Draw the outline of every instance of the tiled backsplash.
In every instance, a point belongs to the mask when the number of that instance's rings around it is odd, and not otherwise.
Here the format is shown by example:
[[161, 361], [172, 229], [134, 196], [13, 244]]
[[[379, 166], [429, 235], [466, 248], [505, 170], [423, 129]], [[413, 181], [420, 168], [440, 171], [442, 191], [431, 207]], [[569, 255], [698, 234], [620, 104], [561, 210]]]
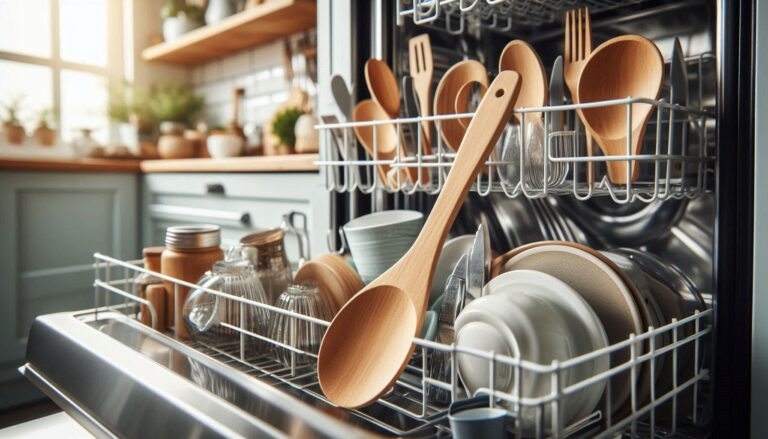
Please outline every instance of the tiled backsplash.
[[[277, 106], [287, 98], [291, 85], [285, 77], [284, 60], [284, 39], [251, 49], [247, 49], [230, 56], [195, 67], [189, 71], [189, 81], [201, 95], [205, 96], [209, 126], [221, 125], [226, 126], [232, 118], [233, 93], [234, 87], [245, 87], [244, 103], [241, 107], [240, 123], [254, 122], [261, 125], [271, 117]], [[315, 86], [306, 74], [303, 59], [298, 50], [294, 50], [293, 62], [294, 82], [311, 95], [315, 96]], [[304, 36], [303, 32], [290, 37], [292, 47], [296, 48], [298, 40]], [[309, 37], [314, 41], [316, 32], [312, 30]]]

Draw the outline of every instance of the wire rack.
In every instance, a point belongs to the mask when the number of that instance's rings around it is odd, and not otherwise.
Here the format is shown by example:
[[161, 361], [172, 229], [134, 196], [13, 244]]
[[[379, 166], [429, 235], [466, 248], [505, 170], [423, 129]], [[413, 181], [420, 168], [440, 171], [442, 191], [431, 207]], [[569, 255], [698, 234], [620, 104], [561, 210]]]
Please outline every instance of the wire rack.
[[511, 30], [514, 24], [537, 25], [555, 22], [561, 18], [565, 10], [587, 4], [593, 14], [630, 4], [641, 3], [646, 0], [593, 0], [588, 2], [575, 0], [557, 0], [553, 1], [541, 0], [398, 0], [397, 7], [398, 24], [402, 24], [403, 19], [410, 18], [417, 25], [435, 24], [439, 21], [450, 34], [461, 34], [469, 22], [481, 24], [485, 28], [505, 32]]
[[[549, 364], [538, 364], [502, 355], [414, 338], [413, 342], [417, 347], [414, 357], [392, 390], [371, 406], [348, 412], [394, 435], [405, 436], [450, 431], [446, 419], [449, 403], [463, 404], [478, 403], [506, 408], [513, 419], [515, 437], [548, 437], [561, 438], [573, 436], [613, 437], [624, 432], [645, 437], [676, 436], [706, 422], [706, 413], [700, 401], [710, 371], [705, 367], [711, 327], [711, 309], [691, 315], [658, 328], [651, 327], [643, 334], [629, 336], [627, 340], [581, 356]], [[232, 338], [215, 342], [196, 340], [187, 344], [217, 360], [258, 377], [271, 377], [315, 398], [326, 401], [319, 386], [315, 369], [316, 351], [297, 348], [298, 343], [282, 343], [241, 325], [219, 322], [220, 326], [237, 334]], [[250, 307], [256, 307], [271, 318], [279, 314], [325, 329], [327, 322], [182, 281], [144, 269], [141, 261], [123, 261], [97, 253], [95, 257], [95, 319], [99, 312], [120, 310], [136, 319], [141, 305], [146, 306], [154, 322], [156, 312], [151, 303], [137, 295], [136, 277], [148, 273], [172, 283], [175, 287], [199, 288], [215, 297], [217, 301], [232, 304], [243, 313]], [[586, 417], [567, 423], [563, 419], [564, 406], [570, 396], [591, 386], [605, 386], [605, 394], [611, 394], [612, 378], [618, 375], [630, 376], [630, 396], [623, 408], [611, 407], [611, 398], [606, 398]], [[487, 365], [490, 386], [468, 396], [460, 383], [458, 363], [460, 357], [479, 359]], [[608, 358], [610, 368], [577, 382], [566, 382], [564, 378], [570, 370], [594, 362], [600, 358]], [[522, 395], [527, 381], [535, 378], [548, 380], [551, 384], [549, 393], [534, 397]], [[638, 384], [644, 375], [655, 377], [664, 362], [672, 373], [671, 383], [665, 388], [651, 378], [649, 389]], [[513, 371], [515, 386], [513, 392], [496, 384], [500, 369]], [[610, 361], [613, 353], [629, 350], [629, 359], [624, 362]], [[532, 433], [523, 430], [522, 417], [531, 418], [536, 426]], [[289, 351], [289, 361], [278, 361], [277, 350]], [[438, 359], [448, 372], [437, 374], [432, 372]], [[259, 346], [258, 354], [246, 346]]]

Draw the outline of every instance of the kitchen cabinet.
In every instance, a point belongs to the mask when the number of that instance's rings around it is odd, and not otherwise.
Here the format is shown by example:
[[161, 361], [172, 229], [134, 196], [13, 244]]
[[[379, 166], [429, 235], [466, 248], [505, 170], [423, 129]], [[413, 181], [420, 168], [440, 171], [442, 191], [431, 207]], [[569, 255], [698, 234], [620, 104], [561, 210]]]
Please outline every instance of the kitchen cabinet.
[[55, 312], [91, 308], [93, 304], [93, 252], [97, 250], [121, 258], [134, 258], [138, 253], [138, 236], [139, 176], [134, 173], [90, 173], [26, 172], [2, 171], [0, 175], [0, 290], [0, 409], [12, 404], [23, 403], [27, 395], [9, 382], [22, 378], [14, 369], [23, 363], [29, 329], [36, 316]]
[[[143, 197], [143, 246], [163, 245], [166, 228], [171, 225], [190, 223], [209, 223], [222, 226], [222, 244], [225, 248], [238, 242], [242, 236], [256, 231], [279, 227], [284, 213], [296, 210], [306, 215], [310, 241], [310, 248], [315, 254], [326, 251], [325, 237], [329, 219], [328, 194], [322, 186], [322, 181], [319, 173], [310, 172], [306, 173], [257, 173], [251, 174], [229, 173], [161, 173], [145, 175]], [[289, 258], [293, 263], [297, 261], [297, 247], [294, 236], [286, 235], [286, 246]]]

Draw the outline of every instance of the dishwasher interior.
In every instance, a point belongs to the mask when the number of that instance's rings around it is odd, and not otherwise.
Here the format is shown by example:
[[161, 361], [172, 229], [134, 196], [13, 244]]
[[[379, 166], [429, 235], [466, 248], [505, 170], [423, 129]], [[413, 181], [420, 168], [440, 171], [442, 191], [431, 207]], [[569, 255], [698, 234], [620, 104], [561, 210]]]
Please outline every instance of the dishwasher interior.
[[[715, 3], [710, 1], [636, 1], [401, 0], [358, 5], [357, 16], [383, 20], [368, 30], [373, 52], [388, 60], [398, 80], [410, 75], [408, 39], [428, 33], [434, 61], [433, 89], [452, 65], [463, 60], [478, 60], [493, 78], [498, 72], [498, 56], [510, 40], [523, 39], [538, 51], [549, 79], [556, 56], [563, 53], [565, 11], [589, 6], [595, 47], [614, 36], [637, 33], [654, 41], [664, 57], [666, 78], [670, 77], [676, 38], [680, 41], [687, 88], [685, 105], [671, 104], [672, 95], [681, 93], [665, 81], [659, 99], [626, 98], [588, 104], [549, 100], [544, 107], [518, 108], [519, 128], [508, 125], [498, 145], [478, 176], [452, 228], [451, 237], [474, 232], [481, 225], [487, 229], [493, 251], [499, 255], [538, 241], [569, 242], [599, 250], [616, 250], [641, 265], [647, 278], [676, 292], [684, 309], [668, 320], [661, 303], [655, 323], [619, 343], [573, 358], [544, 365], [507, 355], [414, 337], [415, 353], [392, 389], [375, 403], [363, 409], [342, 409], [325, 399], [314, 367], [318, 352], [293, 342], [300, 327], [322, 332], [330, 323], [152, 272], [172, 285], [200, 290], [231, 310], [232, 316], [217, 323], [217, 330], [230, 335], [227, 342], [201, 339], [185, 343], [137, 323], [139, 313], [156, 313], [149, 301], [137, 295], [136, 278], [148, 272], [139, 261], [121, 261], [99, 253], [95, 255], [94, 310], [49, 316], [36, 320], [31, 333], [25, 373], [98, 435], [134, 436], [154, 432], [232, 436], [351, 437], [374, 435], [450, 437], [449, 407], [502, 406], [509, 412], [508, 434], [518, 437], [708, 437], [711, 417], [712, 305], [714, 299], [716, 198], [714, 194], [717, 72]], [[340, 225], [364, 212], [402, 208], [428, 212], [442, 189], [456, 154], [439, 134], [443, 124], [460, 123], [472, 114], [414, 115], [383, 121], [353, 122], [338, 114], [319, 125], [322, 176], [332, 201], [329, 250], [342, 253], [348, 249]], [[586, 154], [584, 129], [576, 112], [589, 108], [618, 106], [627, 109], [627, 133], [638, 104], [652, 107], [641, 151], [613, 157]], [[389, 158], [381, 159], [375, 135], [372, 153], [357, 145], [355, 129], [392, 125], [399, 142], [411, 143]], [[575, 396], [596, 390], [612, 396], [618, 377], [630, 383], [622, 400], [604, 396], [594, 409], [566, 418], [565, 409]], [[457, 371], [460, 358], [471, 358], [478, 369], [487, 370], [489, 386], [468, 394]], [[531, 150], [514, 142], [515, 135], [525, 139], [526, 121], [539, 112], [543, 120], [543, 153], [531, 159]], [[246, 324], [252, 315], [288, 318], [292, 327], [288, 342]], [[159, 408], [187, 427], [162, 427], [128, 421], [116, 408], [138, 415]], [[617, 184], [607, 171], [611, 161], [637, 164], [638, 176]], [[566, 380], [570, 373], [602, 358], [610, 366], [576, 382]], [[366, 97], [363, 63], [369, 56], [361, 42], [355, 100]], [[77, 385], [77, 372], [103, 374], [96, 389]], [[521, 388], [533, 381], [549, 383], [543, 395], [523, 396]], [[143, 384], [140, 367], [157, 380], [169, 373], [167, 386]], [[506, 371], [516, 383], [513, 393], [495, 379]], [[132, 353], [120, 364], [109, 358], [127, 347]], [[482, 91], [477, 87], [466, 92], [472, 109]], [[379, 165], [407, 171], [381, 176]], [[426, 137], [433, 139], [431, 151], [423, 147]], [[626, 354], [626, 361], [611, 360], [618, 353]], [[114, 395], [118, 389], [128, 393], [120, 400]]]

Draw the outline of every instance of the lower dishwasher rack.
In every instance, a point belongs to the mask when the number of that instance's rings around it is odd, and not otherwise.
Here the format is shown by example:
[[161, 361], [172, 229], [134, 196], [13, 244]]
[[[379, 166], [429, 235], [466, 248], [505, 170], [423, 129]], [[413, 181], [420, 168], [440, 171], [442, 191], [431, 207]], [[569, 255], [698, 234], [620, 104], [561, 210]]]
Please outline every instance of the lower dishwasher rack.
[[[299, 437], [361, 437], [376, 436], [449, 437], [448, 404], [478, 403], [506, 408], [510, 416], [509, 433], [515, 437], [706, 437], [708, 428], [709, 346], [711, 310], [699, 312], [598, 351], [545, 366], [489, 352], [470, 350], [414, 338], [417, 352], [392, 390], [371, 406], [357, 410], [339, 408], [324, 398], [313, 364], [318, 352], [306, 351], [226, 321], [218, 324], [237, 336], [226, 343], [180, 341], [143, 325], [137, 319], [140, 306], [154, 316], [151, 304], [137, 295], [136, 278], [148, 272], [139, 261], [123, 261], [96, 253], [94, 309], [39, 317], [31, 328], [24, 374], [97, 436], [140, 437], [148, 436]], [[591, 415], [567, 424], [562, 418], [562, 404], [569, 395], [591, 386], [604, 384], [610, 394], [612, 377], [621, 374], [631, 377], [630, 397], [620, 411], [605, 397]], [[464, 355], [487, 360], [491, 386], [467, 396], [458, 375], [458, 357]], [[563, 376], [569, 369], [623, 349], [631, 353], [631, 358], [579, 382], [564, 383]], [[242, 317], [245, 307], [257, 307], [271, 315], [281, 314], [324, 329], [330, 323], [201, 287], [205, 292], [236, 305]], [[551, 392], [538, 397], [525, 397], [519, 390], [533, 373], [551, 380]], [[495, 388], [498, 368], [513, 369], [518, 391]], [[671, 385], [661, 389], [652, 378], [648, 389], [638, 384], [645, 375], [657, 377], [664, 364], [672, 374]], [[535, 432], [523, 431], [520, 413], [530, 413], [536, 425]], [[153, 274], [180, 287], [200, 287], [156, 273]], [[443, 359], [448, 373], [432, 373], [436, 359]], [[282, 350], [282, 362], [278, 360], [275, 351]]]

